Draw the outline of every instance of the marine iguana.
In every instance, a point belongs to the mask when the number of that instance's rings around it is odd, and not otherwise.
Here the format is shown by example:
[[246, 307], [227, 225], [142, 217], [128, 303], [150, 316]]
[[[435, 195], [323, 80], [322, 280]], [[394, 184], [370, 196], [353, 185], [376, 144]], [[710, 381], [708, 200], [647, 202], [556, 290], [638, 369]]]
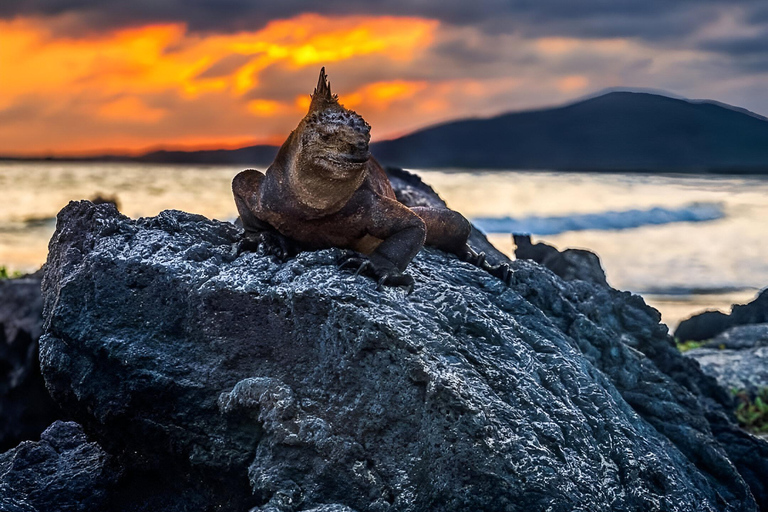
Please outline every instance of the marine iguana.
[[237, 251], [252, 250], [264, 245], [266, 251], [284, 259], [300, 251], [335, 247], [349, 249], [339, 267], [357, 267], [356, 274], [363, 273], [377, 280], [378, 285], [413, 287], [413, 278], [403, 272], [424, 244], [455, 254], [463, 260], [474, 264], [507, 282], [510, 273], [507, 265], [492, 266], [486, 262], [483, 253], [478, 254], [467, 245], [471, 224], [460, 213], [444, 208], [408, 207], [397, 201], [385, 171], [369, 152], [370, 126], [359, 114], [342, 106], [331, 90], [323, 67], [307, 114], [290, 134], [265, 174], [253, 169], [242, 171], [232, 180], [233, 195], [246, 234]]

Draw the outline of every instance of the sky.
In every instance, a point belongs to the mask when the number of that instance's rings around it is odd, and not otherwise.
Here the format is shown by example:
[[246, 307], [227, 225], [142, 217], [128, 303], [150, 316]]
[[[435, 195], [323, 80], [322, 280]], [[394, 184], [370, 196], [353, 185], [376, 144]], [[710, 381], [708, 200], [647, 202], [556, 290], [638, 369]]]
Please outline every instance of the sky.
[[333, 89], [345, 106], [358, 112], [371, 124], [373, 140], [393, 138], [433, 124], [471, 116], [490, 116], [510, 111], [558, 105], [613, 87], [654, 89], [689, 98], [718, 100], [768, 116], [768, 3], [764, 0], [429, 0], [361, 1], [143, 0], [1, 0], [0, 5], [0, 155], [37, 156], [143, 152], [154, 149], [232, 148], [255, 144], [280, 144], [304, 115], [321, 66], [325, 66]]

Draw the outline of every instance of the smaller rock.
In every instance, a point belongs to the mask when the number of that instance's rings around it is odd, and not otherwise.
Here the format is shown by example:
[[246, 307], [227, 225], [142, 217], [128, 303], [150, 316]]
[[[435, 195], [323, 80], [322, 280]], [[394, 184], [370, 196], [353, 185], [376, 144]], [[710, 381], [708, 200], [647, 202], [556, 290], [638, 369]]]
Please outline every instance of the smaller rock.
[[684, 354], [695, 359], [700, 365], [703, 371], [717, 380], [719, 385], [728, 390], [745, 390], [752, 395], [762, 388], [768, 387], [768, 345], [759, 347], [736, 350], [729, 349], [701, 348], [690, 350]]
[[755, 300], [745, 305], [736, 304], [732, 306], [731, 313], [727, 315], [718, 311], [706, 311], [681, 322], [674, 334], [679, 341], [696, 341], [709, 340], [732, 327], [742, 325], [748, 325], [768, 322], [768, 289], [764, 289]]
[[705, 373], [716, 378], [719, 384], [727, 390], [746, 390], [750, 395], [754, 395], [761, 389], [768, 386], [768, 323], [747, 325], [733, 327], [715, 337], [700, 348], [687, 351], [686, 355], [697, 360]]
[[41, 283], [43, 273], [42, 269], [34, 273], [12, 279], [0, 280], [0, 322], [7, 338], [14, 339], [19, 331], [25, 331], [33, 338], [38, 339], [42, 333], [42, 306]]
[[34, 274], [0, 281], [0, 452], [8, 450], [24, 440], [38, 439], [42, 431], [61, 415], [59, 410], [48, 394], [40, 369], [38, 354], [38, 340], [42, 331], [42, 298], [40, 289], [42, 276], [42, 270]]
[[681, 341], [699, 341], [711, 339], [720, 333], [728, 329], [730, 325], [729, 316], [719, 311], [706, 311], [681, 322], [675, 332], [675, 338]]
[[118, 211], [120, 209], [120, 205], [118, 197], [114, 194], [110, 195], [106, 194], [103, 194], [99, 192], [89, 200], [95, 204], [113, 204]]
[[4, 511], [23, 512], [45, 512], [54, 511], [69, 512], [90, 511], [102, 509], [107, 497], [107, 488], [114, 480], [114, 475], [108, 467], [109, 457], [98, 444], [88, 441], [80, 425], [73, 422], [56, 421], [42, 434], [39, 442], [25, 441], [15, 448], [0, 455], [0, 509]]
[[541, 264], [566, 281], [581, 280], [603, 287], [609, 287], [598, 256], [590, 251], [578, 249], [567, 249], [561, 252], [554, 247], [541, 242], [532, 245], [530, 235], [512, 235], [516, 246], [515, 254], [518, 259], [529, 259]]
[[738, 350], [768, 346], [768, 323], [739, 326], [733, 327], [722, 333], [717, 336], [703, 346], [705, 348], [712, 348]]

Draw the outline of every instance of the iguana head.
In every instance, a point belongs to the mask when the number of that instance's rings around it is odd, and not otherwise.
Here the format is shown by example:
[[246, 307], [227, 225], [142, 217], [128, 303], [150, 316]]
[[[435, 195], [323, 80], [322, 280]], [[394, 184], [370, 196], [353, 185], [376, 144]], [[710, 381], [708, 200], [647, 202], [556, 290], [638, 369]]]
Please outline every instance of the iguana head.
[[300, 123], [296, 131], [299, 136], [298, 168], [312, 169], [312, 173], [318, 174], [317, 178], [335, 180], [359, 180], [364, 173], [369, 156], [370, 127], [361, 116], [351, 110], [345, 108], [339, 103], [337, 95], [333, 95], [323, 67], [317, 85], [314, 91], [308, 113]]

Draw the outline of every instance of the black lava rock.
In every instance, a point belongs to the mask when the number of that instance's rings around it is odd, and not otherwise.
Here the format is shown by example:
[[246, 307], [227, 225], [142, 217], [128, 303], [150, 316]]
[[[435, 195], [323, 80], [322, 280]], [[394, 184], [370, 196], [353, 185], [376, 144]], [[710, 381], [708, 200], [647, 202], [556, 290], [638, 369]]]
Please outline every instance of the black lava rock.
[[42, 298], [40, 289], [42, 270], [37, 273], [14, 279], [0, 280], [0, 452], [10, 449], [23, 440], [37, 440], [44, 429], [61, 415], [45, 388], [38, 360], [38, 341], [42, 331]]
[[57, 421], [41, 434], [40, 442], [25, 441], [15, 448], [0, 455], [0, 509], [4, 512], [90, 512], [96, 510], [105, 510], [107, 488], [111, 486], [117, 474], [109, 467], [109, 457], [96, 443], [88, 441], [80, 426], [75, 423]]
[[764, 323], [768, 323], [768, 289], [764, 289], [752, 302], [745, 305], [734, 304], [729, 315], [716, 311], [707, 311], [693, 316], [681, 322], [675, 332], [675, 337], [681, 341], [694, 341], [709, 340], [722, 333], [732, 327], [737, 326]]
[[727, 390], [745, 391], [751, 396], [756, 396], [762, 388], [768, 387], [768, 323], [762, 324], [752, 324], [733, 327], [715, 337], [700, 348], [694, 349], [686, 352], [686, 356], [691, 357], [697, 360], [705, 373], [716, 378], [719, 384]]
[[758, 510], [753, 496], [764, 499], [760, 452], [768, 445], [739, 431], [721, 406], [727, 399], [713, 380], [677, 352], [658, 315], [637, 296], [581, 281], [566, 282], [532, 262], [513, 261], [511, 287], [472, 266], [436, 250], [424, 249], [407, 269], [417, 281], [413, 295], [391, 287], [378, 292], [373, 280], [336, 269], [339, 250], [304, 252], [286, 263], [254, 253], [235, 256], [241, 233], [235, 226], [172, 210], [134, 222], [107, 205], [77, 202], [62, 210], [51, 244], [44, 285], [46, 333], [41, 340], [41, 365], [51, 394], [117, 462], [122, 472], [107, 494], [112, 510], [332, 510], [387, 511], [448, 510], [734, 510]]
[[603, 287], [608, 287], [605, 273], [602, 267], [598, 256], [590, 251], [579, 249], [567, 249], [561, 252], [554, 247], [542, 242], [532, 244], [530, 235], [514, 235], [513, 239], [516, 246], [515, 251], [516, 258], [532, 260], [547, 268], [566, 281], [581, 280]]

